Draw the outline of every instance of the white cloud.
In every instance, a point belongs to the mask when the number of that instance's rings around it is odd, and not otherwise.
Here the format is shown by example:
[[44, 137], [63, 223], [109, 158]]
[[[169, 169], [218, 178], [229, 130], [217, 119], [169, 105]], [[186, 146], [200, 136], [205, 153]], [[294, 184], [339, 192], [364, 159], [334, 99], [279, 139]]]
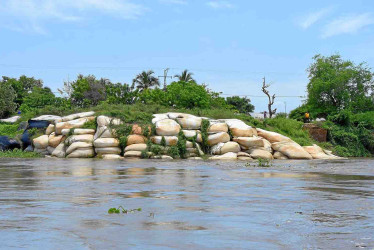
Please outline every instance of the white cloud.
[[337, 35], [344, 34], [352, 34], [357, 32], [364, 27], [369, 25], [374, 24], [374, 19], [370, 13], [365, 13], [363, 14], [353, 15], [341, 17], [334, 20], [329, 23], [323, 28], [322, 37], [322, 38], [326, 38]]
[[208, 4], [207, 5], [212, 8], [217, 9], [225, 9], [234, 8], [234, 5], [227, 1], [210, 1], [206, 3]]
[[187, 1], [183, 0], [158, 0], [162, 3], [167, 4], [172, 4], [183, 5], [187, 5]]
[[306, 29], [313, 25], [313, 24], [317, 22], [328, 14], [332, 11], [332, 7], [328, 7], [315, 12], [310, 13], [300, 20], [299, 25], [304, 29]]
[[45, 33], [43, 25], [49, 21], [72, 22], [80, 21], [86, 18], [90, 12], [99, 13], [112, 16], [123, 19], [133, 19], [139, 17], [144, 11], [144, 7], [126, 0], [53, 0], [0, 0], [0, 21], [4, 27], [10, 28], [14, 30], [41, 33]]

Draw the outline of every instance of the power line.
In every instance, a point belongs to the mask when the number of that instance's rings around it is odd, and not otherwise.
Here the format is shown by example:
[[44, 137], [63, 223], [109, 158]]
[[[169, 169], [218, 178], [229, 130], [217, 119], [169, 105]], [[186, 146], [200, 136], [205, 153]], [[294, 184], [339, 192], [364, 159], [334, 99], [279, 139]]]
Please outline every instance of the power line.
[[[128, 71], [137, 70], [143, 70], [146, 68], [150, 68], [158, 70], [164, 70], [164, 68], [147, 66], [148, 67], [128, 66], [74, 66], [68, 65], [70, 66], [57, 66], [59, 65], [51, 66], [39, 66], [31, 65], [33, 66], [25, 65], [0, 64], [0, 67], [14, 68], [25, 69], [38, 69], [49, 70], [72, 69], [85, 69], [108, 70], [130, 70]], [[259, 74], [274, 74], [297, 75], [305, 75], [305, 73], [297, 72], [291, 72], [269, 71], [268, 72], [262, 71], [254, 71], [238, 70], [216, 69], [191, 68], [191, 71], [204, 72], [217, 72], [236, 73]], [[171, 70], [183, 70], [183, 68], [168, 68]]]
[[[251, 95], [241, 94], [237, 95], [239, 94], [228, 94], [220, 93], [220, 95], [229, 96], [239, 96], [248, 97], [246, 96], [250, 97], [254, 97], [267, 98], [267, 96]], [[306, 96], [275, 96], [278, 97], [285, 97], [289, 98], [287, 97], [300, 98], [306, 98]]]

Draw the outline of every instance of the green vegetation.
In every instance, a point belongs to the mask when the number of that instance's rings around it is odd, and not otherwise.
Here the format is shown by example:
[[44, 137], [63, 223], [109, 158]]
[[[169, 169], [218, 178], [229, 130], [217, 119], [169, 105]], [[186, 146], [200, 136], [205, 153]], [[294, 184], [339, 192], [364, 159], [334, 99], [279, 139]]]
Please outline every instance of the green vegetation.
[[4, 135], [12, 138], [13, 137], [14, 137], [20, 133], [24, 132], [22, 131], [17, 131], [18, 127], [18, 124], [14, 124], [0, 123], [0, 136], [4, 136]]
[[[333, 152], [341, 156], [352, 157], [361, 157], [372, 156], [374, 153], [374, 138], [373, 134], [374, 124], [374, 98], [373, 94], [374, 86], [374, 75], [364, 62], [357, 65], [348, 60], [343, 60], [340, 55], [336, 54], [327, 57], [316, 55], [313, 62], [309, 68], [309, 83], [307, 89], [308, 93], [308, 97], [305, 103], [290, 113], [290, 118], [302, 121], [306, 112], [309, 112], [312, 118], [322, 117], [328, 119], [322, 126], [328, 130], [328, 140]], [[306, 144], [308, 140], [302, 139]]]
[[121, 206], [117, 207], [119, 208], [109, 208], [108, 213], [111, 214], [115, 213], [117, 214], [121, 213], [121, 212], [126, 214], [129, 213], [139, 212], [143, 210], [141, 208], [131, 209], [125, 209]]
[[0, 151], [0, 158], [38, 158], [42, 157], [39, 153], [33, 152], [27, 152], [23, 151], [20, 149], [13, 149], [15, 150], [4, 151]]

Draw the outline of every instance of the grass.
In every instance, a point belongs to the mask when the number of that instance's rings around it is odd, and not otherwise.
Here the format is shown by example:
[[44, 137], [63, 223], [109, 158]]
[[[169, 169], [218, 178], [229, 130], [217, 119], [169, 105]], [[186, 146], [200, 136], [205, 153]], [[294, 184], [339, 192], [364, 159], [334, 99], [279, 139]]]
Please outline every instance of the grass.
[[12, 138], [19, 134], [23, 132], [24, 131], [17, 131], [18, 127], [18, 124], [14, 124], [0, 123], [0, 136], [7, 136], [11, 138]]
[[13, 149], [15, 150], [4, 151], [0, 151], [0, 158], [40, 158], [42, 157], [41, 154], [34, 152], [27, 152], [23, 151], [20, 149]]

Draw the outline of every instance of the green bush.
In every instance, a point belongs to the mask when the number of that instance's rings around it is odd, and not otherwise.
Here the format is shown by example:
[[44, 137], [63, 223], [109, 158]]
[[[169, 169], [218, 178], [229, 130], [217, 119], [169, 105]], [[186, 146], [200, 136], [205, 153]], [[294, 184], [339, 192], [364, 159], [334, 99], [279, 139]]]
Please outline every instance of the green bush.
[[363, 126], [368, 129], [374, 129], [374, 111], [371, 111], [363, 113], [355, 114], [352, 117], [352, 123], [357, 126], [360, 124]]
[[174, 158], [178, 158], [180, 157], [179, 150], [177, 146], [172, 146], [168, 148], [167, 154], [172, 157]]
[[328, 119], [338, 125], [345, 126], [350, 126], [351, 122], [351, 119], [352, 115], [350, 111], [346, 110], [341, 110], [340, 112], [334, 115], [332, 115], [328, 116]]
[[24, 132], [22, 131], [17, 131], [18, 125], [19, 124], [12, 124], [0, 123], [0, 136], [7, 136], [11, 138], [15, 137], [18, 134]]

